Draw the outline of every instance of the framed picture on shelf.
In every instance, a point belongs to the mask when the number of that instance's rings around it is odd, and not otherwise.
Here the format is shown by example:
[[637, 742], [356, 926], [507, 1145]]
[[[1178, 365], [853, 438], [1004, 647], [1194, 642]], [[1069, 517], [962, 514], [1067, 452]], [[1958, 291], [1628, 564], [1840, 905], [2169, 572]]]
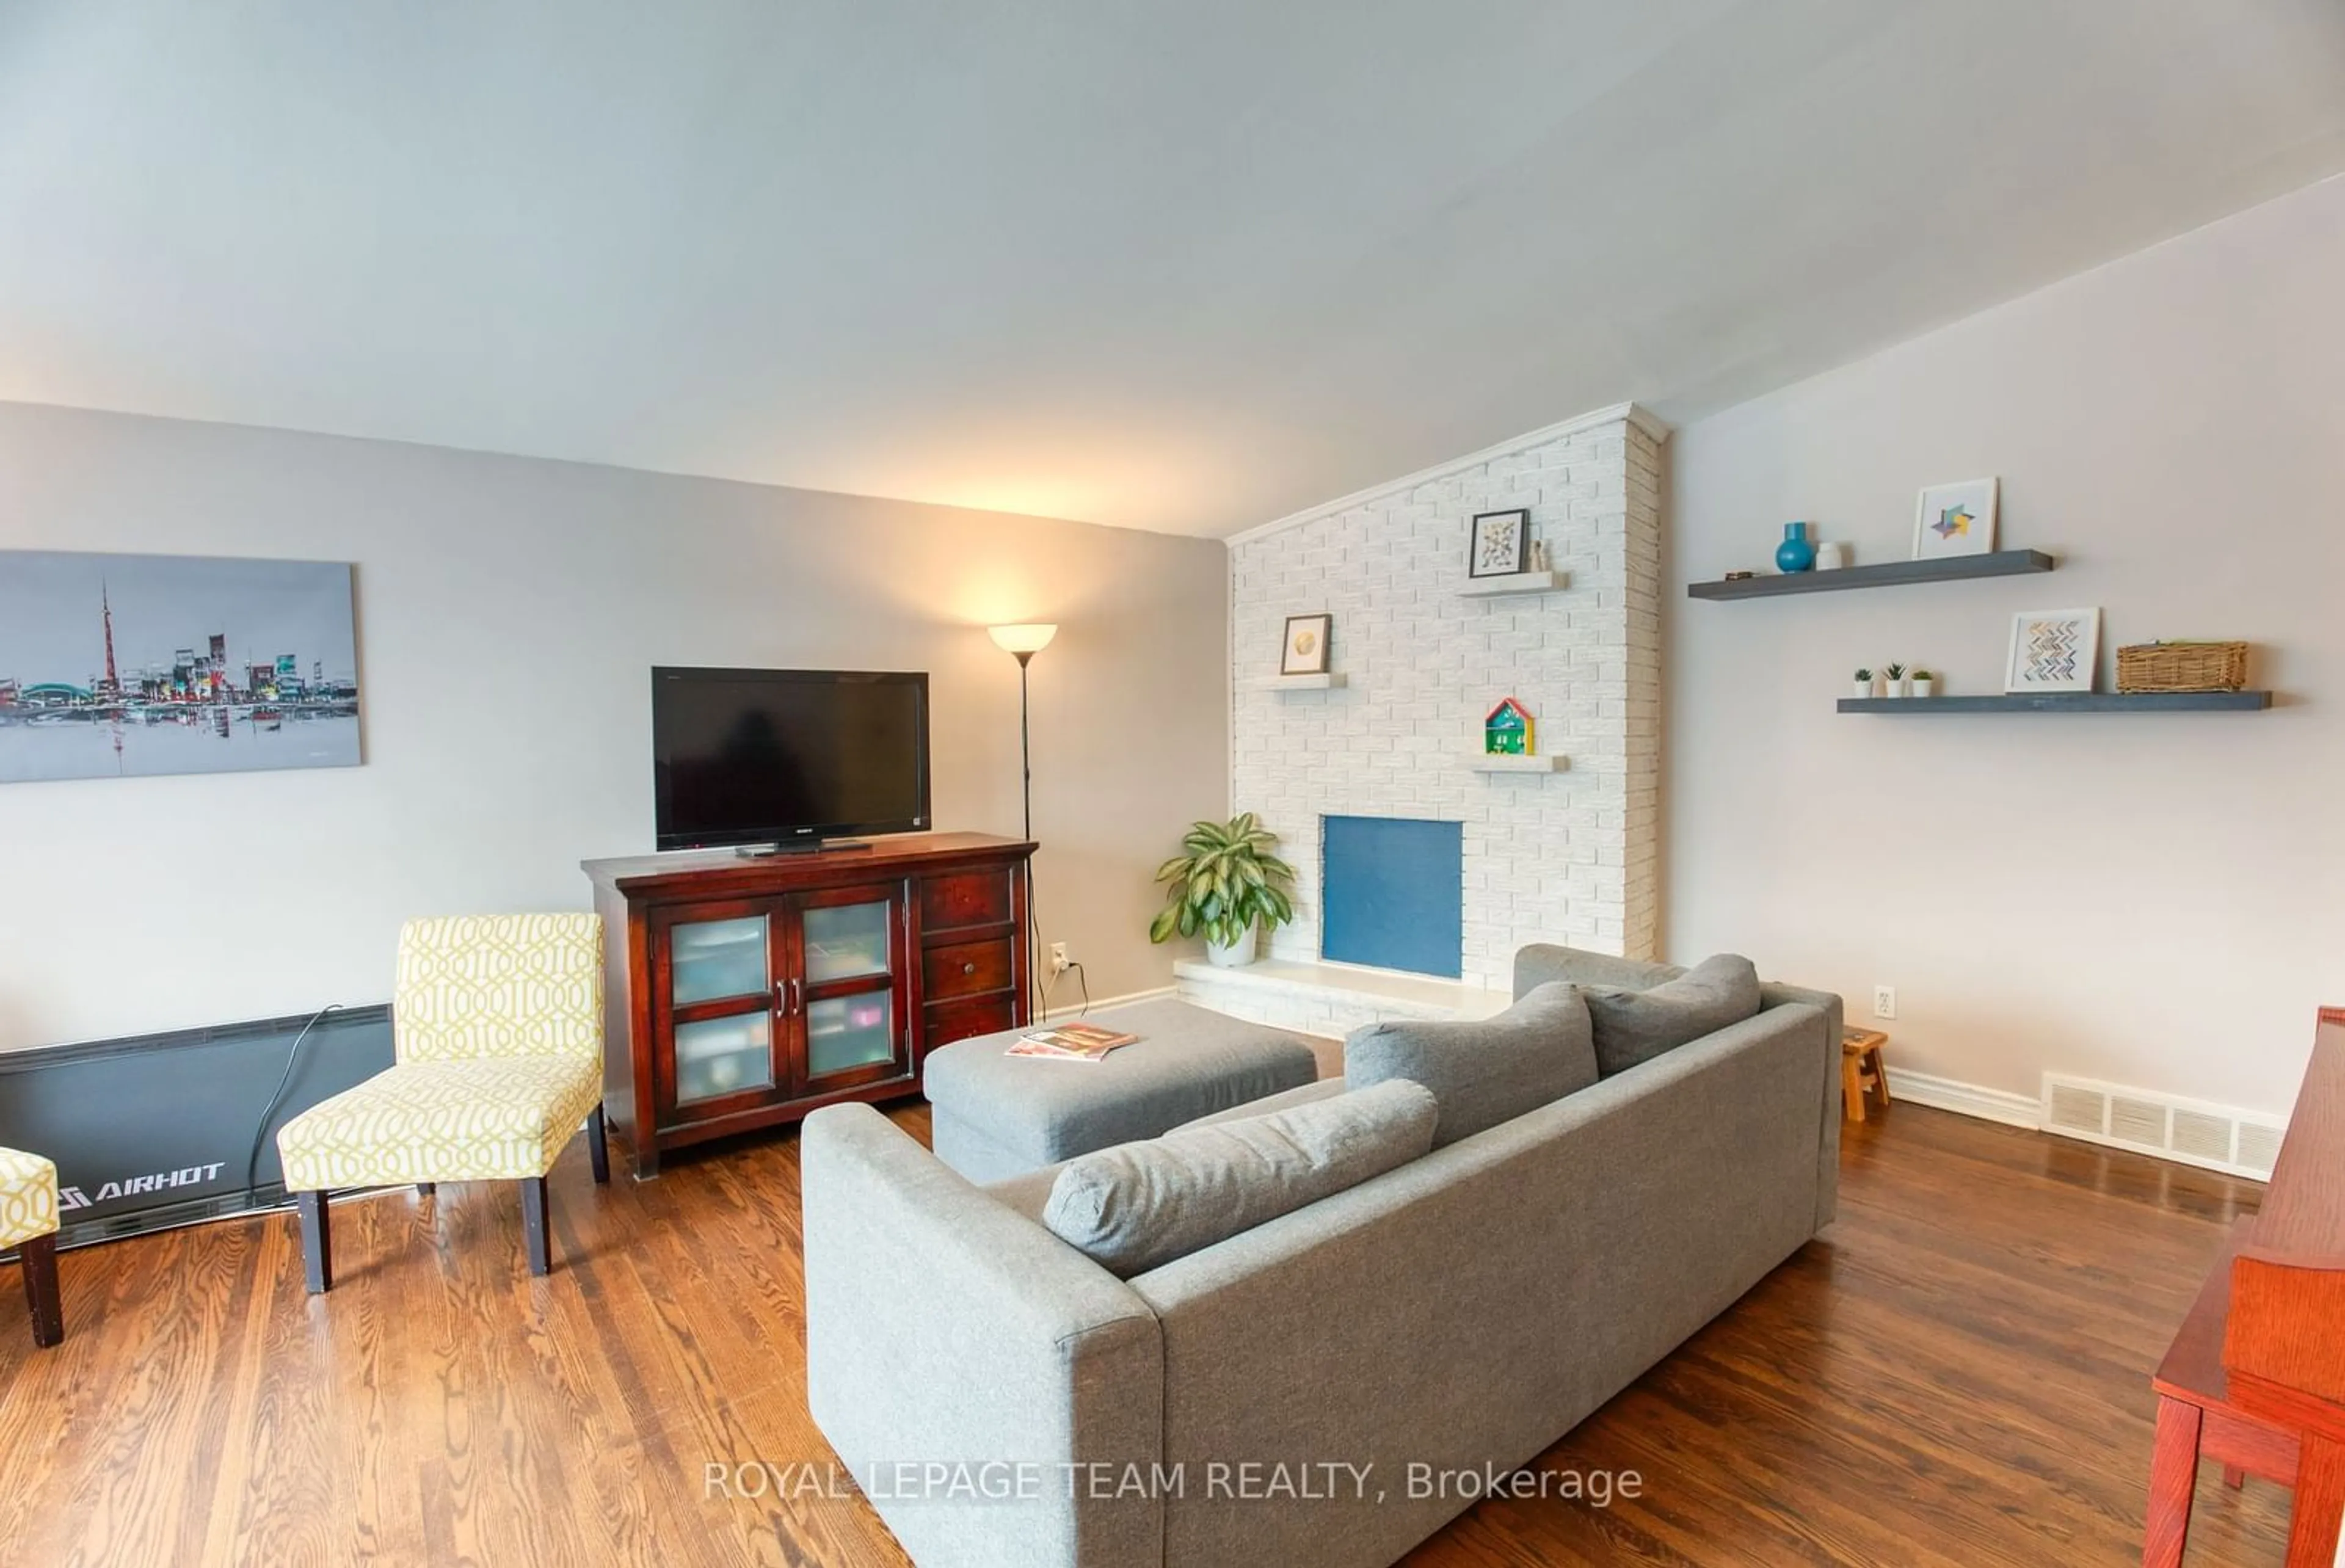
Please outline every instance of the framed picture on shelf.
[[1529, 516], [1527, 508], [1477, 514], [1472, 518], [1469, 540], [1469, 577], [1480, 578], [1518, 574], [1529, 570]]
[[1291, 616], [1286, 619], [1280, 671], [1281, 675], [1326, 674], [1329, 671], [1329, 647], [1332, 627], [1332, 613]]
[[1918, 498], [1913, 557], [1916, 561], [1991, 553], [1995, 548], [1998, 478], [1983, 479], [1924, 488]]
[[2014, 618], [2005, 687], [2007, 693], [2032, 694], [2093, 692], [2095, 684], [2100, 632], [2100, 610], [2093, 608], [2040, 612], [2022, 612]]

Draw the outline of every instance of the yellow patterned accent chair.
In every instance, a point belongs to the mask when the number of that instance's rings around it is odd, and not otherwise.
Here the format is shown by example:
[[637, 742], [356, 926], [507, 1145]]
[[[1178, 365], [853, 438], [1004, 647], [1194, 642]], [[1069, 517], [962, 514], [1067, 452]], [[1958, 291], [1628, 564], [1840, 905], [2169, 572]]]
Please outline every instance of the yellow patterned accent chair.
[[601, 917], [586, 914], [544, 914], [411, 920], [401, 930], [393, 1003], [394, 1067], [287, 1121], [277, 1135], [286, 1186], [299, 1206], [309, 1290], [330, 1290], [332, 1272], [327, 1200], [332, 1189], [413, 1184], [429, 1196], [442, 1181], [514, 1180], [521, 1184], [525, 1245], [533, 1274], [549, 1273], [545, 1176], [584, 1122], [595, 1182], [609, 1179], [602, 1098], [604, 963]]
[[19, 1254], [36, 1345], [46, 1348], [62, 1341], [64, 1331], [56, 1248], [59, 1209], [59, 1189], [55, 1164], [39, 1156], [0, 1148], [0, 1248], [15, 1248]]

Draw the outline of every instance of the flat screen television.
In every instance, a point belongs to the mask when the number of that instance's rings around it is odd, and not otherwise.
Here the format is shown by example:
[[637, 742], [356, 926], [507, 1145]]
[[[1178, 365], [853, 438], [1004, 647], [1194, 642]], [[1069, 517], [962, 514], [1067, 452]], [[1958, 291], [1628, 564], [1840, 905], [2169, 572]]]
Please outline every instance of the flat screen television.
[[871, 673], [661, 667], [652, 673], [657, 847], [662, 850], [769, 844], [807, 848], [841, 835], [926, 830], [930, 823], [929, 683], [926, 673]]

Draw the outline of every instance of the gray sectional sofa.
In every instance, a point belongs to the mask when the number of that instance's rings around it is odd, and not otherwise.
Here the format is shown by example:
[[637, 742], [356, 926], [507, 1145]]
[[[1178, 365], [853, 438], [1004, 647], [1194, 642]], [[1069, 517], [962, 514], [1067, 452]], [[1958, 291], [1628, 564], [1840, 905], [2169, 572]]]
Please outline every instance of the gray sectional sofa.
[[[983, 1189], [957, 1175], [886, 1118], [860, 1105], [821, 1109], [805, 1123], [803, 1161], [809, 1397], [815, 1419], [910, 1555], [926, 1568], [1212, 1568], [1253, 1562], [1302, 1568], [1372, 1568], [1392, 1563], [1474, 1501], [1473, 1492], [1433, 1478], [1521, 1467], [1722, 1310], [1831, 1221], [1835, 1209], [1841, 1002], [1828, 995], [1769, 985], [1755, 1015], [1238, 1235], [1122, 1280], [1034, 1219], [1048, 1172]], [[1561, 948], [1528, 947], [1517, 958], [1516, 996], [1549, 980], [1641, 988], [1680, 972]]]

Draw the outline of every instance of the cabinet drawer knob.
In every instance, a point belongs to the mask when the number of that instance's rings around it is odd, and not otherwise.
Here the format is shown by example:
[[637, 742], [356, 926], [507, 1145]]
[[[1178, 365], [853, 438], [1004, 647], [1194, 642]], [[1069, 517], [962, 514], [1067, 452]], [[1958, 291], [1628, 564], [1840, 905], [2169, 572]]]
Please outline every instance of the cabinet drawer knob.
[[976, 972], [977, 966], [974, 961], [968, 961], [963, 964], [962, 970], [963, 975], [972, 975]]

